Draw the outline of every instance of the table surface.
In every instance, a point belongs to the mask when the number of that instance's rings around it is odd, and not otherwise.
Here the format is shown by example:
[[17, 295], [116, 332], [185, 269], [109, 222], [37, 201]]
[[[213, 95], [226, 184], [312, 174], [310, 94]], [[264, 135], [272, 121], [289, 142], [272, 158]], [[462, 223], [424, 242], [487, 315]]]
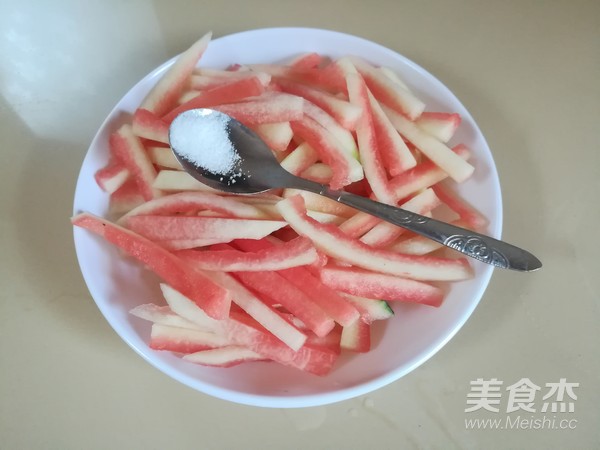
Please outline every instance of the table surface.
[[[1, 240], [0, 265], [0, 449], [209, 448], [487, 448], [600, 448], [598, 320], [600, 286], [597, 229], [599, 221], [600, 155], [598, 132], [600, 107], [600, 3], [596, 1], [479, 2], [319, 0], [316, 4], [267, 0], [216, 2], [114, 0], [101, 2], [2, 0], [0, 4], [0, 155]], [[216, 37], [243, 30], [274, 26], [306, 26], [347, 32], [381, 43], [422, 65], [454, 91], [476, 119], [494, 154], [502, 185], [504, 209], [504, 238], [534, 251], [544, 263], [544, 269], [531, 275], [496, 271], [482, 301], [463, 329], [433, 358], [402, 379], [366, 396], [323, 407], [291, 410], [253, 408], [225, 402], [191, 390], [150, 367], [113, 332], [92, 301], [78, 269], [69, 222], [76, 176], [91, 138], [113, 105], [137, 80], [211, 28]], [[560, 429], [548, 429], [540, 411], [519, 414], [533, 423], [510, 429], [468, 429], [464, 420], [515, 417], [505, 412], [464, 412], [471, 381], [501, 379], [504, 388], [526, 377], [547, 393], [546, 383], [576, 383], [573, 413], [546, 413], [546, 419]]]

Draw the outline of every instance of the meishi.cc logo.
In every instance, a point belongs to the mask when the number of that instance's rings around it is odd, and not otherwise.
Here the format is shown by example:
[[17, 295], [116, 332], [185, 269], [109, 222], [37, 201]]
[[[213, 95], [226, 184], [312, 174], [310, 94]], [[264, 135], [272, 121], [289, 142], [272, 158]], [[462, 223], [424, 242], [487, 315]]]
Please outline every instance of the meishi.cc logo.
[[[534, 383], [528, 378], [524, 378], [506, 387], [507, 397], [505, 412], [509, 413], [520, 410], [532, 413], [536, 412], [571, 413], [575, 411], [575, 402], [577, 398], [574, 389], [579, 387], [579, 383], [568, 382], [566, 378], [562, 378], [557, 382], [551, 382], [545, 383], [545, 389]], [[470, 391], [467, 395], [465, 412], [472, 412], [482, 409], [492, 412], [500, 412], [499, 406], [501, 402], [504, 382], [495, 378], [487, 379], [479, 378], [470, 382]], [[542, 392], [541, 402], [537, 401]]]
[[[465, 419], [465, 428], [470, 429], [518, 429], [541, 430], [545, 429], [558, 430], [575, 429], [579, 421], [569, 414], [575, 413], [575, 402], [577, 398], [575, 391], [579, 386], [579, 382], [569, 382], [566, 378], [562, 378], [555, 382], [548, 382], [541, 386], [535, 383], [530, 378], [523, 378], [512, 384], [505, 386], [504, 382], [495, 378], [487, 379], [479, 378], [470, 382], [470, 390], [467, 396], [465, 413], [471, 413], [477, 411], [486, 411], [494, 413], [504, 412], [508, 414], [518, 412], [518, 416], [508, 415], [504, 418], [483, 418]], [[506, 403], [501, 403], [504, 397]], [[523, 415], [522, 412], [531, 414]]]

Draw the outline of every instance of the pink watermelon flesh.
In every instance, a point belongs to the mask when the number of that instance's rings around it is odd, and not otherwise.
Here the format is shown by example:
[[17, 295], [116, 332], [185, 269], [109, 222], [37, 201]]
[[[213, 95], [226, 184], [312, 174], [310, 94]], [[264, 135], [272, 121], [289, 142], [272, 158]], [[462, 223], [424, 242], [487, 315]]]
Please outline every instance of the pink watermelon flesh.
[[129, 178], [129, 170], [120, 162], [113, 158], [107, 165], [95, 173], [94, 177], [99, 187], [107, 193], [111, 194], [120, 188]]
[[366, 271], [353, 268], [346, 268], [331, 266], [326, 266], [319, 271], [322, 282], [331, 288], [337, 290], [361, 297], [376, 298], [392, 301], [412, 302], [426, 304], [432, 306], [439, 306], [443, 299], [443, 293], [441, 289], [423, 282], [408, 279], [395, 276]]
[[337, 226], [329, 224], [322, 224], [307, 216], [302, 197], [298, 196], [283, 200], [277, 204], [278, 210], [295, 231], [302, 236], [309, 237], [317, 247], [329, 256], [358, 267], [383, 273], [421, 280], [434, 280], [445, 281], [466, 279], [472, 276], [472, 271], [465, 258], [457, 259], [438, 258], [429, 256], [420, 256], [404, 255], [381, 249], [375, 249], [355, 239], [350, 238], [341, 231]]
[[233, 367], [242, 363], [254, 361], [266, 361], [267, 359], [255, 352], [243, 346], [228, 345], [223, 347], [204, 350], [194, 353], [185, 355], [183, 359], [193, 363], [207, 366], [225, 368]]
[[361, 108], [363, 112], [362, 116], [357, 125], [356, 134], [358, 143], [359, 153], [365, 176], [372, 190], [376, 200], [388, 204], [393, 204], [395, 199], [393, 193], [389, 187], [386, 173], [382, 163], [381, 156], [378, 147], [378, 142], [373, 118], [373, 114], [368, 95], [368, 91], [365, 82], [359, 74], [349, 73], [346, 77], [350, 101]]
[[358, 353], [368, 353], [371, 349], [371, 325], [363, 320], [359, 320], [353, 324], [343, 328], [341, 335], [341, 348], [347, 350]]
[[129, 216], [144, 215], [154, 215], [196, 214], [202, 211], [208, 210], [217, 213], [223, 217], [230, 217], [256, 219], [266, 218], [266, 215], [259, 209], [251, 205], [246, 204], [233, 198], [223, 196], [205, 192], [190, 192], [188, 191], [161, 197], [145, 203], [130, 212], [127, 216], [122, 218], [119, 222], [124, 222]]
[[281, 245], [262, 249], [255, 252], [248, 252], [236, 250], [227, 244], [213, 245], [210, 251], [201, 251], [187, 250], [175, 253], [180, 257], [191, 260], [199, 269], [215, 271], [219, 270], [228, 272], [237, 271], [268, 271], [281, 270], [315, 263], [319, 261], [319, 256], [311, 241], [305, 238], [298, 238]]
[[331, 350], [326, 347], [312, 344], [306, 344], [297, 351], [292, 350], [264, 329], [255, 321], [245, 314], [232, 312], [228, 325], [228, 337], [237, 344], [251, 349], [261, 355], [285, 365], [318, 375], [323, 376], [331, 371], [338, 356], [336, 352]]
[[205, 331], [161, 325], [154, 323], [152, 327], [150, 342], [149, 347], [155, 350], [161, 350], [187, 354], [227, 345], [228, 341], [225, 337]]
[[[358, 311], [348, 302], [334, 291], [326, 286], [306, 268], [298, 267], [280, 271], [278, 273], [312, 299], [329, 315], [337, 322], [343, 325], [347, 325], [352, 323], [358, 319], [359, 315]], [[283, 247], [289, 244], [289, 242], [277, 245], [264, 239], [260, 241], [248, 240], [235, 240], [233, 245], [247, 251], [259, 251], [270, 250]]]
[[145, 200], [149, 200], [162, 196], [161, 192], [153, 187], [153, 183], [156, 177], [156, 171], [139, 138], [134, 134], [130, 125], [125, 124], [110, 136], [109, 144], [113, 153], [129, 171], [135, 180]]
[[277, 230], [287, 225], [284, 221], [258, 220], [194, 216], [169, 216], [138, 215], [125, 218], [124, 223], [130, 229], [154, 241], [199, 239], [212, 238], [220, 238], [222, 242], [238, 238], [245, 238], [256, 239], [264, 237]]
[[175, 106], [179, 97], [187, 86], [190, 77], [196, 65], [204, 53], [212, 37], [212, 33], [207, 33], [187, 50], [181, 54], [175, 62], [161, 78], [157, 84], [152, 89], [142, 103], [141, 108], [146, 109], [161, 117]]
[[[448, 174], [431, 161], [424, 161], [413, 168], [390, 180], [390, 184], [395, 193], [396, 198], [402, 199], [414, 194], [420, 190], [430, 187], [447, 178]], [[463, 145], [457, 145], [452, 150], [463, 159], [467, 159], [470, 155], [470, 151]]]
[[246, 286], [259, 294], [272, 298], [305, 323], [309, 329], [319, 336], [323, 336], [330, 332], [334, 326], [334, 322], [317, 304], [294, 285], [288, 281], [276, 272], [237, 272], [234, 276], [238, 279]]
[[453, 193], [450, 189], [439, 184], [433, 187], [436, 194], [440, 199], [444, 203], [460, 216], [460, 220], [469, 228], [476, 230], [483, 230], [487, 227], [488, 223], [487, 219], [473, 207]]
[[212, 108], [228, 115], [248, 126], [269, 123], [273, 123], [286, 122], [294, 120], [299, 120], [303, 114], [303, 101], [300, 97], [288, 96], [277, 96], [264, 98], [258, 97], [254, 100], [249, 100], [244, 102], [219, 105]]
[[209, 90], [201, 92], [198, 96], [177, 107], [164, 116], [161, 120], [169, 124], [181, 113], [188, 110], [199, 108], [208, 108], [213, 106], [239, 102], [248, 97], [258, 96], [264, 92], [265, 88], [257, 76], [252, 78], [246, 78]]
[[217, 319], [222, 319], [228, 317], [231, 299], [228, 291], [217, 285], [174, 255], [146, 238], [106, 220], [88, 213], [83, 213], [73, 217], [71, 221], [74, 225], [87, 229], [101, 236], [107, 241], [115, 245], [131, 256], [147, 266], [167, 283], [175, 289], [191, 299], [211, 317]]
[[119, 216], [145, 203], [144, 198], [135, 179], [129, 178], [123, 185], [110, 195], [109, 204], [109, 214], [113, 216]]
[[169, 144], [169, 125], [152, 112], [144, 109], [137, 109], [133, 116], [132, 128], [135, 135], [142, 138], [165, 144]]
[[346, 152], [327, 130], [315, 121], [309, 117], [305, 116], [302, 120], [291, 121], [292, 131], [309, 144], [319, 155], [321, 160], [331, 167], [334, 175], [330, 183], [331, 189], [340, 189], [349, 184], [362, 178], [362, 169], [356, 160]]

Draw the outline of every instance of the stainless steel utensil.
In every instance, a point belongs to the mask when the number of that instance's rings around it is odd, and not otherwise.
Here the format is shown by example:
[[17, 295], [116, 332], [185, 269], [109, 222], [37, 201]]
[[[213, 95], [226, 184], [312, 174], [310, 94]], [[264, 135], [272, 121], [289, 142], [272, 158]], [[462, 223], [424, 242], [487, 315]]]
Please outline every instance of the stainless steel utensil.
[[293, 175], [282, 168], [267, 145], [251, 130], [239, 122], [221, 112], [206, 109], [184, 111], [172, 122], [169, 132], [170, 142], [174, 141], [177, 133], [181, 133], [181, 124], [183, 120], [195, 119], [197, 127], [214, 126], [214, 121], [206, 121], [209, 114], [221, 115], [226, 121], [230, 140], [236, 153], [236, 162], [227, 173], [215, 173], [190, 161], [179, 152], [177, 148], [172, 148], [174, 154], [185, 170], [196, 179], [212, 188], [230, 193], [249, 194], [262, 192], [277, 188], [291, 188], [309, 191], [329, 198], [431, 239], [480, 261], [497, 267], [521, 271], [533, 271], [542, 267], [542, 263], [533, 255], [525, 250], [497, 239], [395, 207], [342, 191], [331, 190], [326, 186]]

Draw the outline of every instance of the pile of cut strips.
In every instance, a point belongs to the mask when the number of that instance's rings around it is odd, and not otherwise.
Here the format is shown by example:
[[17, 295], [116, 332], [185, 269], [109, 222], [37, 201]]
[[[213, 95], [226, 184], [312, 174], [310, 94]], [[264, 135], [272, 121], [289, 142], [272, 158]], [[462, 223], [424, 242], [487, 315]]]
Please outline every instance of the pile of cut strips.
[[465, 145], [446, 146], [461, 121], [457, 113], [424, 112], [425, 106], [393, 72], [352, 56], [333, 60], [316, 53], [302, 54], [285, 65], [233, 65], [221, 71], [197, 66], [212, 37], [208, 33], [180, 56], [150, 92], [130, 122], [118, 128], [109, 139], [110, 162], [96, 173], [97, 184], [110, 195], [111, 221], [84, 212], [72, 218], [72, 223], [99, 235], [150, 269], [164, 282], [160, 285], [167, 305], [144, 304], [130, 311], [136, 316], [152, 322], [151, 349], [175, 352], [189, 362], [224, 368], [248, 361], [273, 361], [318, 375], [329, 374], [342, 351], [369, 352], [373, 322], [393, 316], [388, 302], [413, 302], [436, 308], [444, 300], [440, 282], [464, 280], [473, 275], [467, 259], [439, 252], [441, 245], [322, 197], [289, 189], [250, 196], [227, 195], [204, 186], [183, 171], [169, 149], [168, 126], [184, 110], [207, 107], [224, 112], [256, 131], [268, 144], [284, 168], [294, 174], [429, 216], [441, 206], [457, 225], [480, 230], [486, 226], [485, 219], [440, 182], [446, 179], [462, 182], [474, 172]]

